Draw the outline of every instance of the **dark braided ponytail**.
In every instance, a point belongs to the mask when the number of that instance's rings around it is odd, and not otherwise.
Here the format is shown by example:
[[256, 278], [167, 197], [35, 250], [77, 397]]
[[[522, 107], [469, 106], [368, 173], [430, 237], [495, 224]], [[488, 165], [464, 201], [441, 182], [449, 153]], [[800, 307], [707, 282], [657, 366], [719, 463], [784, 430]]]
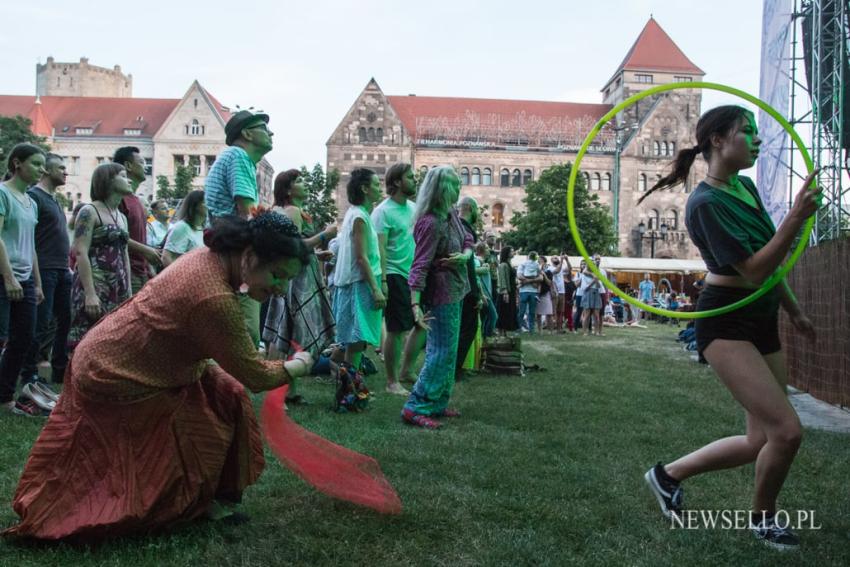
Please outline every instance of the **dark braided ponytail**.
[[723, 105], [710, 110], [703, 114], [697, 123], [696, 130], [697, 145], [691, 148], [680, 150], [673, 161], [671, 173], [663, 177], [639, 198], [638, 205], [651, 194], [657, 190], [667, 188], [682, 183], [686, 181], [696, 157], [701, 154], [706, 161], [710, 158], [711, 150], [711, 136], [717, 134], [723, 136], [727, 135], [731, 129], [738, 125], [742, 117], [750, 113], [748, 109], [735, 105]]

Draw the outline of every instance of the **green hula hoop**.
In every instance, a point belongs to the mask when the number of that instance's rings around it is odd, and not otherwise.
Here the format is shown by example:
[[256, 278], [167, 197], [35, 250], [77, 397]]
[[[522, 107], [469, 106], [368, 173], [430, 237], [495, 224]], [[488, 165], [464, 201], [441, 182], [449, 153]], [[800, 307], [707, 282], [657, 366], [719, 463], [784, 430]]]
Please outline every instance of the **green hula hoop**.
[[803, 232], [806, 236], [800, 240], [788, 261], [784, 264], [754, 292], [741, 300], [723, 307], [702, 311], [684, 312], [672, 311], [651, 306], [627, 295], [609, 281], [592, 261], [581, 239], [576, 221], [574, 203], [576, 182], [581, 161], [588, 148], [603, 127], [618, 113], [640, 100], [653, 95], [677, 89], [688, 89], [701, 88], [725, 92], [739, 97], [759, 107], [770, 115], [788, 132], [802, 156], [808, 172], [813, 172], [813, 162], [802, 140], [789, 122], [778, 112], [768, 104], [758, 98], [738, 89], [717, 83], [701, 82], [685, 82], [660, 85], [635, 94], [614, 107], [597, 122], [586, 137], [571, 168], [567, 197], [567, 206], [569, 226], [577, 248], [591, 270], [607, 288], [630, 304], [644, 310], [663, 316], [684, 319], [706, 318], [729, 313], [754, 301], [768, 292], [785, 277], [802, 254], [810, 238], [814, 222], [814, 214], [809, 218], [803, 228]]

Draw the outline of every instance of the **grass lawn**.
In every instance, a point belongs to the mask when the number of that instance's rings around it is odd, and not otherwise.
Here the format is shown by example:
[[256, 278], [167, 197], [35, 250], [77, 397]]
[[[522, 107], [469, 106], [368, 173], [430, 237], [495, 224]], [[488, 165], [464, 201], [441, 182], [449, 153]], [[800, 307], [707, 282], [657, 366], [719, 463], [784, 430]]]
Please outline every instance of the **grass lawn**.
[[[526, 363], [546, 367], [523, 378], [479, 375], [456, 386], [453, 404], [465, 414], [436, 433], [403, 425], [398, 418], [403, 399], [383, 393], [383, 373], [368, 380], [378, 394], [367, 414], [339, 416], [328, 411], [333, 388], [308, 379], [299, 390], [314, 404], [293, 409], [290, 415], [303, 426], [340, 444], [376, 457], [405, 504], [402, 516], [384, 517], [319, 494], [281, 466], [270, 453], [261, 481], [245, 493], [244, 510], [253, 520], [238, 528], [202, 523], [167, 536], [131, 538], [88, 549], [61, 545], [34, 549], [0, 543], [0, 565], [84, 565], [486, 565], [847, 565], [850, 557], [850, 437], [808, 430], [780, 501], [787, 510], [814, 510], [818, 530], [801, 530], [802, 550], [783, 555], [755, 541], [748, 531], [671, 529], [643, 482], [643, 473], [658, 460], [667, 461], [717, 438], [744, 431], [743, 413], [706, 367], [693, 363], [674, 341], [676, 328], [651, 324], [649, 329], [606, 329], [606, 338], [535, 337], [525, 342]], [[748, 509], [752, 491], [753, 466], [693, 478], [686, 483], [686, 504], [693, 509]], [[39, 421], [8, 417], [0, 420], [0, 500], [9, 503], [28, 452], [40, 429]], [[7, 503], [0, 510], [0, 525], [10, 525], [16, 518]]]

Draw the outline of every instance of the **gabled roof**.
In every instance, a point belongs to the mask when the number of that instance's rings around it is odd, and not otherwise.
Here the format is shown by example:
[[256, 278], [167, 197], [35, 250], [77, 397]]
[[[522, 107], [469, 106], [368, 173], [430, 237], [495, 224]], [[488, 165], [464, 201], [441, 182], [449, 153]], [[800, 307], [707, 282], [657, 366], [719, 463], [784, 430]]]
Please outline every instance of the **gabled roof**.
[[[124, 137], [124, 129], [142, 129], [141, 138], [152, 137], [161, 127], [182, 99], [122, 98], [44, 96], [39, 98], [32, 96], [0, 95], [0, 115], [5, 116], [23, 115], [33, 121], [33, 131], [44, 136], [76, 136], [75, 128], [93, 128], [93, 132], [88, 136]], [[230, 117], [230, 113], [202, 87], [203, 92], [208, 96], [222, 120], [226, 122]]]
[[618, 68], [618, 72], [622, 70], [640, 70], [677, 72], [704, 75], [705, 73], [688, 58], [654, 19], [651, 17]]
[[611, 109], [612, 105], [543, 101], [412, 96], [387, 96], [388, 100], [413, 140], [440, 135], [448, 135], [460, 138], [480, 137], [488, 139], [501, 138], [520, 138], [533, 139], [543, 137], [551, 140], [572, 138], [578, 135], [583, 136], [598, 119]]

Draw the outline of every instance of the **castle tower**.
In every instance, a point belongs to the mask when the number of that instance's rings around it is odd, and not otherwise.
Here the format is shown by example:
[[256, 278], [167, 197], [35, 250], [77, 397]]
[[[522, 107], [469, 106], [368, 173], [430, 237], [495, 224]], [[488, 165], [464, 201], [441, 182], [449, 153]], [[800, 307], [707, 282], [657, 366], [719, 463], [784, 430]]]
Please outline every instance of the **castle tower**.
[[81, 58], [79, 63], [68, 63], [56, 62], [53, 57], [48, 57], [46, 64], [37, 64], [37, 77], [36, 94], [40, 96], [112, 97], [121, 98], [132, 98], [132, 74], [125, 75], [121, 72], [121, 68], [118, 64], [111, 69], [90, 65], [87, 58]]

